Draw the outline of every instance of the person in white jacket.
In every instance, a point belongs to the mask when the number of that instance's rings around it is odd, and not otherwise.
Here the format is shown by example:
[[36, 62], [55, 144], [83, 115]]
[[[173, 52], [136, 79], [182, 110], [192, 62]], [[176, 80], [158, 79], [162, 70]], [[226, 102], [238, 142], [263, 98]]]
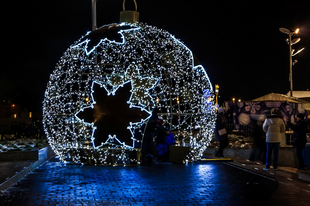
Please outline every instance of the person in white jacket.
[[266, 133], [266, 141], [267, 149], [266, 160], [266, 164], [264, 170], [269, 170], [271, 162], [272, 151], [274, 153], [273, 156], [273, 166], [274, 170], [277, 170], [278, 160], [279, 148], [281, 140], [282, 133], [286, 132], [285, 131], [285, 125], [280, 111], [278, 108], [274, 108], [270, 110], [271, 115], [268, 115], [263, 125], [263, 129]]

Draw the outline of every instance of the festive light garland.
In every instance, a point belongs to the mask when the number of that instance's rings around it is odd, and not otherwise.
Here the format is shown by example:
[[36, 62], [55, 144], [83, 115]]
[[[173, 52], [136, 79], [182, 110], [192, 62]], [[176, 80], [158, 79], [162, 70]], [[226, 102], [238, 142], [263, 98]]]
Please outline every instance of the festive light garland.
[[[68, 156], [76, 163], [87, 161], [102, 165], [140, 163], [139, 157], [132, 157], [131, 153], [140, 151], [144, 133], [141, 128], [146, 124], [155, 105], [158, 110], [158, 114], [170, 128], [176, 139], [188, 143], [190, 150], [184, 161], [192, 161], [199, 160], [211, 140], [216, 117], [212, 86], [205, 70], [201, 65], [195, 66], [192, 52], [182, 43], [166, 31], [141, 23], [123, 23], [106, 25], [91, 33], [87, 34], [75, 43], [64, 53], [50, 77], [45, 94], [45, 98], [43, 102], [43, 119], [44, 129], [50, 145], [61, 160], [65, 161]], [[86, 122], [78, 117], [78, 114], [88, 108], [93, 108], [96, 103], [93, 96], [95, 83], [106, 89], [108, 95], [115, 95], [119, 88], [131, 83], [131, 96], [127, 102], [130, 108], [137, 108], [148, 114], [147, 118], [137, 122], [130, 122], [127, 128], [131, 133], [132, 145], [122, 143], [115, 134], [110, 134], [100, 146], [94, 143], [95, 138], [94, 134], [96, 127], [94, 122]], [[111, 34], [118, 35], [120, 40], [111, 39]], [[141, 138], [134, 137], [136, 132], [141, 133]]]

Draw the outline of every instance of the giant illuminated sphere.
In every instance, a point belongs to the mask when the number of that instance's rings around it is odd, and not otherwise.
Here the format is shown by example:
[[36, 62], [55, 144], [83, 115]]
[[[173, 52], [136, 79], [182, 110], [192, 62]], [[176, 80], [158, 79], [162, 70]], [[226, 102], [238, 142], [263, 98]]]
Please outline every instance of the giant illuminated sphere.
[[49, 143], [57, 155], [64, 161], [69, 158], [77, 163], [90, 160], [96, 164], [117, 164], [140, 163], [139, 155], [135, 156], [131, 153], [140, 151], [146, 126], [155, 107], [158, 115], [170, 129], [176, 139], [190, 147], [189, 152], [183, 161], [194, 161], [199, 159], [211, 140], [213, 132], [215, 117], [215, 109], [213, 99], [213, 90], [205, 69], [200, 65], [194, 65], [193, 53], [182, 42], [166, 31], [158, 28], [141, 23], [122, 23], [106, 25], [92, 32], [88, 33], [68, 48], [61, 58], [50, 77], [45, 93], [43, 104], [43, 124]]

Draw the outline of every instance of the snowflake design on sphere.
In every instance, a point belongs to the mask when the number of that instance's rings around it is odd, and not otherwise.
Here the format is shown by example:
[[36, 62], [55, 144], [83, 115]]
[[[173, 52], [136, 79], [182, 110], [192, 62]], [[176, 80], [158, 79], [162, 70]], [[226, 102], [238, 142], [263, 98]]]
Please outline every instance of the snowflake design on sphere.
[[245, 109], [248, 113], [250, 110], [251, 115], [252, 114], [256, 113], [256, 111], [260, 110], [261, 106], [259, 105], [259, 101], [258, 103], [256, 102], [245, 102]]
[[[136, 139], [134, 137], [134, 133], [136, 129], [141, 127], [145, 121], [146, 121], [151, 117], [151, 113], [146, 108], [151, 102], [154, 103], [153, 98], [149, 95], [149, 90], [155, 86], [158, 80], [152, 76], [148, 77], [140, 77], [139, 67], [133, 62], [127, 69], [124, 75], [114, 74], [108, 77], [107, 76], [107, 81], [95, 81], [92, 83], [91, 102], [89, 106], [81, 108], [75, 115], [76, 120], [84, 124], [93, 128], [91, 140], [95, 149], [98, 149], [103, 146], [108, 145], [118, 145], [122, 147], [122, 148], [133, 149], [135, 146]], [[130, 131], [133, 142], [131, 145], [127, 144], [119, 139], [115, 134], [108, 134], [107, 140], [99, 145], [95, 143], [96, 138], [94, 134], [97, 127], [94, 126], [94, 122], [86, 122], [78, 117], [80, 113], [89, 108], [93, 109], [96, 102], [94, 96], [94, 87], [95, 83], [99, 85], [105, 89], [107, 93], [107, 96], [114, 95], [118, 91], [120, 87], [124, 87], [125, 84], [130, 83], [131, 85], [131, 95], [126, 104], [129, 104], [129, 108], [139, 108], [143, 112], [148, 114], [147, 118], [141, 120], [137, 122], [129, 122], [129, 125], [127, 125], [127, 129]], [[110, 90], [108, 86], [112, 87]]]
[[125, 76], [129, 79], [130, 79], [132, 86], [132, 95], [130, 98], [129, 102], [132, 106], [136, 105], [140, 105], [143, 108], [147, 107], [150, 103], [155, 103], [154, 99], [151, 96], [149, 92], [150, 89], [154, 88], [158, 81], [158, 79], [153, 77], [154, 76], [145, 77], [141, 77], [139, 70], [140, 70], [138, 66], [133, 63], [133, 64], [130, 65], [126, 71]]
[[109, 43], [123, 44], [125, 43], [125, 39], [123, 33], [124, 32], [131, 32], [129, 31], [140, 29], [137, 27], [131, 26], [127, 26], [123, 24], [111, 24], [102, 27], [92, 32], [88, 32], [86, 36], [81, 39], [81, 44], [85, 43], [85, 51], [87, 55], [91, 54], [97, 47], [105, 41]]

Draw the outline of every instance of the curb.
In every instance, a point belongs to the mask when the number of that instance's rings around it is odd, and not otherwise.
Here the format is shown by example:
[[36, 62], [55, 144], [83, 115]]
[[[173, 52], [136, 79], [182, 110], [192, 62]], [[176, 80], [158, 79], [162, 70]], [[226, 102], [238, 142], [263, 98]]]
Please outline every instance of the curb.
[[52, 151], [49, 145], [48, 147], [42, 148], [40, 151], [39, 149], [38, 158], [40, 160], [36, 161], [26, 168], [19, 172], [2, 183], [0, 185], [0, 191], [5, 190], [10, 187], [15, 183], [24, 177], [28, 174], [33, 171], [38, 167], [48, 161], [54, 157], [55, 157], [55, 155]]
[[299, 179], [303, 180], [310, 183], [310, 173], [308, 172], [300, 172], [298, 178], [299, 176]]

